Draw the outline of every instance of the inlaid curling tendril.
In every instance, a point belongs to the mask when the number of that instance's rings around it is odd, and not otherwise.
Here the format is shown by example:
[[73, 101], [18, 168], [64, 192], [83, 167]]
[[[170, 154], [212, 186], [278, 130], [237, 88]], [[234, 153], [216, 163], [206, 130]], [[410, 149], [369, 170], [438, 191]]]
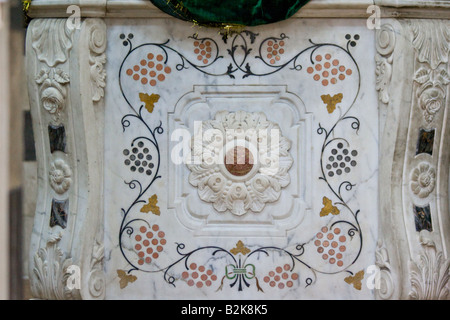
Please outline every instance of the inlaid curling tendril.
[[[357, 150], [352, 150], [349, 138], [339, 137], [336, 129], [349, 124], [356, 135], [360, 127], [360, 121], [349, 113], [357, 100], [360, 89], [360, 70], [349, 48], [355, 46], [359, 36], [346, 35], [346, 47], [331, 43], [316, 43], [309, 39], [310, 46], [290, 56], [287, 49], [291, 44], [285, 34], [264, 39], [257, 44], [259, 34], [248, 31], [242, 31], [222, 40], [227, 48], [223, 53], [217, 41], [211, 37], [191, 36], [184, 40], [192, 43], [192, 51], [179, 51], [170, 45], [170, 39], [163, 43], [145, 43], [133, 46], [133, 34], [119, 36], [127, 50], [119, 70], [119, 86], [124, 99], [132, 111], [122, 117], [121, 124], [124, 131], [136, 125], [143, 134], [131, 140], [131, 145], [123, 150], [124, 164], [135, 178], [124, 182], [128, 188], [136, 192], [134, 199], [121, 210], [121, 222], [119, 232], [119, 247], [123, 257], [129, 266], [126, 270], [117, 270], [121, 288], [135, 281], [137, 272], [160, 273], [167, 284], [175, 287], [180, 284], [198, 288], [212, 288], [219, 292], [227, 285], [240, 291], [253, 286], [260, 292], [273, 288], [284, 289], [300, 286], [307, 287], [314, 284], [319, 274], [346, 274], [345, 281], [360, 290], [364, 271], [354, 274], [351, 268], [362, 253], [363, 237], [358, 218], [360, 211], [351, 208], [347, 200], [356, 185], [345, 178], [357, 165]], [[306, 79], [311, 79], [325, 92], [321, 97], [323, 107], [334, 122], [329, 128], [318, 124], [317, 134], [323, 137], [320, 158], [321, 180], [327, 185], [329, 192], [322, 200], [322, 210], [316, 216], [327, 221], [311, 240], [286, 248], [271, 246], [251, 246], [238, 239], [233, 240], [228, 248], [216, 246], [206, 246], [188, 249], [188, 245], [182, 242], [168, 243], [160, 220], [166, 211], [158, 206], [158, 196], [161, 191], [153, 187], [155, 181], [162, 178], [160, 172], [162, 156], [159, 138], [164, 132], [162, 120], [155, 119], [163, 90], [166, 78], [171, 76], [174, 71], [194, 70], [213, 77], [228, 76], [231, 80], [241, 73], [242, 78], [268, 76], [280, 71], [297, 72]], [[332, 94], [326, 89], [356, 76], [356, 93], [346, 109], [341, 105], [346, 97], [344, 93]], [[280, 263], [271, 269], [261, 265], [261, 258], [276, 255]], [[163, 267], [159, 261], [168, 251], [179, 257]], [[128, 92], [123, 88], [126, 81], [132, 89], [136, 83], [139, 90]], [[226, 68], [219, 72], [214, 67], [219, 61], [225, 62]], [[212, 262], [204, 263], [206, 257], [210, 257]], [[339, 59], [344, 54], [346, 65]], [[302, 59], [304, 54], [309, 54], [309, 59]], [[352, 241], [358, 242], [356, 251]], [[315, 263], [319, 258], [323, 264]]]

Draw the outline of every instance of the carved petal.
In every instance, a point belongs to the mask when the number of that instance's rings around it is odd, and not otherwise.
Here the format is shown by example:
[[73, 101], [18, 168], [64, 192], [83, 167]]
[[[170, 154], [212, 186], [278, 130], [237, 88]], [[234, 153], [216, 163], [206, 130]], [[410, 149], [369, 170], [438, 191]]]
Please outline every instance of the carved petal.
[[421, 68], [415, 73], [414, 77], [414, 81], [418, 82], [419, 84], [423, 84], [429, 80], [430, 78], [430, 70], [425, 68]]

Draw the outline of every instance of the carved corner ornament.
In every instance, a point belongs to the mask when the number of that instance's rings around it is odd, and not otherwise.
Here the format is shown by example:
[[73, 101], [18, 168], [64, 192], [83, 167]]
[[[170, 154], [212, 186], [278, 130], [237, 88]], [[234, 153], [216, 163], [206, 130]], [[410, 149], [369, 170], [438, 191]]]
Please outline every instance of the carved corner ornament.
[[420, 239], [421, 246], [423, 250], [419, 257], [419, 262], [410, 261], [409, 266], [410, 270], [411, 290], [409, 294], [409, 299], [422, 300], [443, 300], [449, 298], [450, 260], [445, 258], [442, 252], [438, 252], [435, 243], [421, 234]]

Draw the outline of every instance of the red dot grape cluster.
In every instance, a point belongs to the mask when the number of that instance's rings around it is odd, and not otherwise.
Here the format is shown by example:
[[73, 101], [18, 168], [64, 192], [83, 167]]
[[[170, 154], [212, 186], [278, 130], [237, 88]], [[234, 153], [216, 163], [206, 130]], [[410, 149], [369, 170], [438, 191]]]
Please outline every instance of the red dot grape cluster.
[[344, 65], [340, 64], [339, 59], [333, 59], [331, 54], [327, 53], [324, 57], [318, 54], [314, 58], [316, 62], [315, 65], [307, 68], [307, 72], [310, 74], [313, 74], [313, 78], [316, 82], [322, 80], [321, 82], [323, 86], [327, 86], [330, 83], [334, 85], [340, 80], [342, 81], [345, 80], [346, 76], [350, 76], [352, 73], [352, 69], [347, 69]]
[[203, 286], [210, 287], [213, 282], [217, 280], [217, 276], [213, 272], [211, 269], [206, 269], [206, 267], [202, 265], [199, 266], [195, 263], [191, 263], [189, 266], [189, 270], [182, 273], [182, 278], [186, 280], [189, 286], [194, 286], [194, 285], [198, 288], [202, 288]]
[[194, 53], [197, 54], [197, 59], [205, 64], [208, 64], [209, 60], [211, 57], [211, 53], [212, 49], [210, 41], [200, 42], [202, 41], [194, 41], [194, 45], [195, 49], [194, 48]]
[[322, 255], [323, 260], [327, 260], [331, 264], [335, 264], [342, 268], [343, 264], [342, 257], [343, 259], [343, 254], [346, 250], [345, 244], [348, 238], [344, 235], [341, 235], [341, 231], [339, 228], [329, 229], [325, 226], [321, 228], [321, 232], [317, 233], [316, 238], [317, 238], [314, 243], [317, 248], [317, 252]]
[[144, 85], [149, 84], [154, 87], [158, 81], [161, 82], [165, 80], [167, 74], [171, 74], [171, 68], [168, 66], [164, 66], [163, 59], [164, 61], [164, 56], [160, 54], [156, 56], [152, 53], [147, 54], [147, 59], [142, 59], [139, 64], [136, 64], [133, 68], [129, 68], [126, 72], [127, 75], [131, 77], [136, 81], [140, 81]]
[[164, 248], [163, 248], [166, 243], [165, 234], [164, 232], [159, 230], [159, 225], [155, 224], [149, 229], [144, 226], [140, 227], [139, 231], [135, 237], [136, 243], [134, 247], [139, 257], [138, 264], [143, 265], [144, 263], [149, 264], [151, 263], [153, 259], [157, 259]]
[[274, 64], [281, 59], [281, 55], [285, 52], [284, 48], [285, 42], [282, 40], [278, 42], [271, 40], [267, 42], [267, 58], [271, 60], [269, 60], [270, 64]]
[[281, 266], [276, 267], [274, 271], [271, 271], [263, 278], [264, 282], [268, 283], [270, 287], [276, 287], [276, 286], [280, 289], [282, 289], [286, 287], [290, 288], [294, 285], [293, 281], [297, 280], [299, 276], [295, 273], [290, 272], [291, 268], [289, 264], [285, 264], [282, 268]]

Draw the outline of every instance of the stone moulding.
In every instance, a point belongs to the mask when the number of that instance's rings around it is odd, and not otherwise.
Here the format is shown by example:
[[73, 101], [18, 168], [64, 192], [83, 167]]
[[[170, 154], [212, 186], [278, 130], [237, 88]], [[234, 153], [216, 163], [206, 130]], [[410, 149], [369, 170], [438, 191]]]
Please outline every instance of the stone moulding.
[[[450, 11], [450, 4], [445, 0], [436, 0], [432, 1], [414, 0], [343, 0], [339, 1], [331, 0], [323, 1], [312, 1], [308, 3], [292, 17], [297, 18], [367, 18], [372, 14], [367, 11], [369, 6], [376, 5], [381, 7], [381, 17], [386, 18], [432, 18], [436, 19], [448, 17], [448, 11]], [[134, 18], [139, 17], [151, 18], [171, 17], [159, 10], [148, 0], [73, 0], [70, 4], [79, 6], [82, 17], [107, 17]], [[34, 0], [29, 9], [28, 15], [34, 18], [41, 17], [45, 18], [52, 17], [66, 18], [71, 14], [67, 12], [67, 0]]]

